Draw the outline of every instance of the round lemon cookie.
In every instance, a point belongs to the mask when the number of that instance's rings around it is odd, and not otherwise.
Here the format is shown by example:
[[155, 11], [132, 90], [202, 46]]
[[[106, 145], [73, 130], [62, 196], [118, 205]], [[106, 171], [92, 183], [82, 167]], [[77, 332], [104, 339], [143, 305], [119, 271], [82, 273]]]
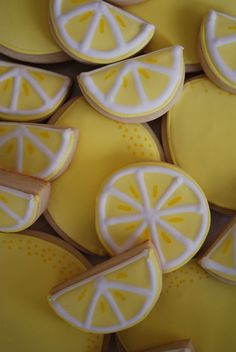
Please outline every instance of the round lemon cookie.
[[236, 287], [225, 284], [214, 278], [203, 270], [195, 261], [191, 261], [182, 268], [172, 273], [165, 275], [163, 279], [163, 289], [160, 297], [156, 305], [150, 314], [144, 321], [132, 328], [119, 333], [120, 340], [127, 352], [132, 352], [145, 351], [154, 347], [170, 343], [174, 341], [188, 338], [192, 340], [193, 345], [196, 351], [205, 352], [223, 352], [221, 351], [234, 352], [236, 349], [235, 328], [236, 322]]
[[234, 1], [230, 0], [176, 0], [147, 0], [142, 3], [125, 7], [125, 10], [135, 15], [140, 17], [156, 26], [156, 31], [151, 41], [145, 49], [147, 51], [152, 51], [173, 45], [182, 45], [184, 48], [184, 54], [186, 69], [189, 72], [195, 71], [200, 69], [197, 48], [197, 39], [202, 18], [209, 10], [214, 9], [217, 11], [224, 12], [236, 17], [236, 9]]
[[130, 163], [147, 160], [150, 161], [157, 161], [162, 159], [162, 153], [160, 145], [157, 139], [151, 131], [146, 126], [137, 124], [129, 125], [116, 122], [106, 118], [95, 110], [87, 103], [83, 96], [68, 103], [50, 122], [55, 121], [55, 126], [62, 127], [68, 126], [79, 129], [80, 136], [77, 149], [75, 153], [69, 169], [59, 178], [52, 183], [51, 195], [46, 216], [50, 223], [56, 230], [61, 235], [68, 239], [72, 240], [74, 245], [78, 245], [82, 248], [90, 252], [100, 255], [106, 254], [98, 239], [95, 228], [95, 205], [97, 193], [103, 181], [109, 174], [117, 169]]
[[49, 0], [42, 0], [38, 1], [32, 0], [10, 0], [6, 1], [1, 1], [0, 6], [0, 52], [6, 55], [23, 61], [39, 63], [49, 63], [67, 61], [68, 57], [55, 42], [50, 33], [48, 22], [48, 12]]
[[236, 96], [229, 93], [219, 88], [203, 75], [187, 82], [184, 87], [182, 95], [176, 104], [168, 113], [163, 125], [163, 136], [164, 146], [166, 153], [173, 162], [184, 170], [196, 180], [206, 194], [208, 201], [221, 210], [236, 210], [236, 195], [235, 191], [236, 183], [236, 141], [235, 137], [236, 123], [235, 115], [236, 103]]
[[81, 332], [68, 325], [53, 312], [47, 302], [47, 294], [52, 287], [65, 281], [83, 272], [88, 267], [88, 263], [81, 254], [62, 241], [52, 236], [40, 233], [30, 234], [8, 234], [0, 233], [0, 264], [1, 268], [0, 272], [1, 288], [0, 293], [1, 327], [0, 331], [1, 349], [5, 352], [19, 351], [20, 352], [31, 352], [54, 351], [63, 352], [69, 348], [72, 351], [78, 351], [78, 345], [80, 352], [97, 352], [102, 351], [103, 336], [89, 333]]

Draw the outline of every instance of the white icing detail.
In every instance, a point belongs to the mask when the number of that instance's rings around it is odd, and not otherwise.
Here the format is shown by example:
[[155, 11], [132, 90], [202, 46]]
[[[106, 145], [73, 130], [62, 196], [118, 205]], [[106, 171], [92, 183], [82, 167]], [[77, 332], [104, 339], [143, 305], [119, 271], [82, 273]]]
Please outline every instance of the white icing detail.
[[[60, 5], [62, 0], [54, 0], [52, 8], [54, 21], [54, 25], [56, 26], [65, 45], [75, 50], [78, 54], [81, 53], [92, 58], [105, 59], [109, 59], [111, 60], [126, 54], [130, 51], [132, 51], [143, 42], [144, 42], [149, 33], [153, 33], [154, 26], [150, 24], [146, 23], [142, 20], [121, 9], [115, 7], [100, 0], [95, 1], [82, 4], [63, 14], [61, 14]], [[106, 19], [108, 23], [116, 41], [116, 46], [114, 49], [106, 50], [95, 50], [90, 47], [92, 37], [97, 28], [99, 20], [102, 16]], [[82, 42], [77, 42], [70, 37], [66, 31], [65, 28], [66, 23], [71, 19], [89, 11], [93, 11], [94, 15], [90, 22], [85, 36]], [[109, 9], [115, 9], [117, 13], [119, 13], [138, 22], [142, 24], [142, 28], [138, 35], [127, 43], [125, 41], [120, 30], [118, 25], [112, 15]]]
[[[94, 332], [104, 332], [108, 333], [117, 329], [120, 330], [129, 326], [139, 320], [154, 303], [156, 298], [156, 293], [160, 288], [157, 286], [158, 278], [149, 256], [146, 261], [150, 285], [149, 289], [142, 288], [121, 283], [118, 281], [104, 279], [104, 275], [115, 272], [115, 271], [125, 267], [131, 263], [134, 263], [148, 256], [149, 251], [144, 249], [141, 253], [127, 260], [120, 264], [101, 273], [83, 280], [70, 286], [65, 288], [51, 296], [49, 299], [57, 313], [66, 320], [72, 324], [80, 328], [85, 328]], [[80, 322], [68, 314], [57, 301], [59, 297], [72, 290], [80, 287], [93, 280], [95, 280], [95, 292], [91, 300], [91, 302], [86, 315], [85, 322]], [[110, 292], [107, 290], [114, 289], [122, 291], [131, 292], [146, 298], [145, 302], [139, 313], [129, 320], [126, 321]], [[118, 321], [119, 324], [108, 327], [103, 327], [101, 328], [91, 325], [91, 322], [93, 314], [100, 296], [104, 296], [108, 302], [112, 310]]]
[[[233, 224], [233, 225], [220, 240], [215, 243], [205, 257], [203, 257], [200, 261], [201, 266], [205, 269], [211, 271], [216, 274], [221, 275], [219, 274], [231, 275], [236, 277], [236, 223]], [[212, 260], [211, 257], [214, 253], [218, 251], [219, 248], [226, 239], [232, 232], [233, 242], [233, 252], [234, 256], [233, 259], [234, 263], [234, 267], [227, 267]]]
[[210, 11], [205, 23], [205, 35], [206, 43], [209, 53], [214, 64], [219, 71], [224, 76], [230, 81], [236, 84], [236, 71], [227, 66], [220, 55], [218, 49], [221, 46], [226, 45], [230, 43], [236, 42], [236, 34], [231, 35], [220, 38], [216, 38], [215, 33], [215, 25], [217, 17], [223, 17], [227, 19], [235, 21], [236, 26], [236, 17], [231, 16], [221, 13], [214, 11]]
[[27, 204], [28, 206], [26, 210], [24, 215], [21, 217], [19, 216], [14, 212], [5, 204], [0, 200], [0, 209], [3, 211], [16, 221], [15, 225], [10, 226], [6, 227], [0, 225], [0, 231], [5, 232], [3, 231], [11, 232], [18, 231], [21, 226], [23, 226], [28, 223], [32, 215], [34, 207], [34, 197], [33, 195], [24, 193], [24, 192], [0, 185], [0, 192], [7, 193], [23, 199], [27, 200]]
[[[24, 66], [16, 64], [0, 61], [0, 66], [9, 68], [10, 70], [0, 75], [0, 82], [1, 82], [7, 79], [13, 79], [13, 83], [12, 94], [10, 102], [9, 107], [0, 106], [0, 113], [4, 113], [6, 114], [20, 116], [24, 115], [28, 116], [46, 112], [54, 107], [66, 94], [69, 88], [69, 79], [53, 72], [43, 70]], [[33, 109], [21, 110], [17, 109], [19, 90], [21, 83], [22, 79], [28, 82], [29, 85], [32, 86], [35, 91], [41, 99], [43, 103], [41, 107]], [[47, 96], [35, 79], [26, 71], [31, 70], [38, 73], [50, 75], [57, 77], [64, 78], [64, 82], [60, 89], [53, 98]]]
[[[105, 242], [113, 253], [120, 253], [132, 247], [139, 236], [145, 228], [149, 227], [150, 236], [158, 251], [162, 265], [164, 270], [169, 270], [183, 262], [195, 253], [196, 248], [198, 248], [206, 235], [206, 231], [208, 227], [208, 204], [199, 188], [183, 174], [170, 168], [158, 165], [155, 166], [151, 165], [135, 165], [128, 168], [120, 170], [111, 176], [98, 198], [97, 207], [97, 215], [99, 230]], [[107, 197], [110, 195], [109, 190], [113, 189], [116, 182], [120, 177], [131, 175], [135, 177], [142, 202], [141, 204], [142, 208], [138, 214], [121, 216], [106, 218], [106, 207]], [[199, 214], [201, 223], [199, 230], [194, 239], [188, 239], [171, 225], [164, 217], [184, 213], [193, 213]], [[149, 201], [148, 194], [144, 178], [145, 173], [160, 173], [172, 177], [173, 181], [169, 186], [164, 194], [157, 200], [156, 204], [152, 207]], [[162, 252], [158, 233], [157, 226], [168, 232], [169, 235], [183, 244], [186, 249], [181, 255], [174, 259], [167, 261]], [[174, 205], [170, 207], [162, 208], [168, 200], [182, 184], [186, 185], [193, 193], [198, 200], [200, 204], [195, 204]], [[125, 243], [118, 245], [109, 234], [109, 225], [123, 224], [132, 222], [133, 221], [140, 221], [140, 223], [134, 231], [128, 235]], [[129, 197], [122, 197], [122, 192], [118, 197], [127, 204], [132, 206]]]
[[36, 128], [38, 126], [39, 130], [51, 132], [56, 130], [46, 125], [37, 125], [30, 124], [16, 123], [0, 122], [0, 127], [5, 127], [14, 126], [15, 129], [3, 135], [0, 134], [0, 147], [1, 147], [10, 140], [15, 138], [17, 142], [16, 167], [14, 171], [21, 172], [23, 171], [23, 157], [24, 153], [23, 148], [24, 138], [26, 138], [42, 152], [48, 159], [48, 166], [46, 167], [40, 172], [30, 176], [36, 176], [40, 178], [46, 178], [59, 166], [62, 161], [62, 159], [65, 154], [69, 144], [71, 136], [73, 132], [70, 128], [64, 129], [57, 129], [56, 131], [61, 135], [61, 144], [59, 148], [56, 153], [53, 153], [30, 132], [30, 128]]
[[[182, 82], [183, 70], [183, 48], [179, 46], [176, 46], [171, 49], [173, 56], [173, 64], [171, 68], [164, 67], [159, 65], [146, 63], [139, 61], [141, 58], [150, 56], [149, 54], [133, 59], [128, 60], [121, 63], [111, 65], [111, 68], [123, 65], [119, 72], [111, 89], [107, 94], [102, 93], [97, 87], [89, 73], [82, 73], [80, 76], [82, 83], [92, 96], [92, 98], [105, 108], [120, 114], [131, 115], [137, 113], [147, 113], [160, 107], [168, 101], [175, 91], [177, 86]], [[169, 81], [165, 90], [156, 98], [152, 100], [148, 99], [142, 85], [138, 71], [139, 68], [147, 69], [153, 72], [157, 72], [169, 76]], [[136, 88], [140, 98], [140, 103], [134, 106], [126, 105], [122, 105], [115, 102], [115, 98], [122, 84], [122, 79], [128, 72], [132, 72]], [[163, 49], [161, 51], [167, 51], [171, 48]], [[95, 71], [100, 71], [105, 70], [102, 68]], [[154, 56], [152, 52], [151, 56]], [[154, 91], [155, 87], [153, 87]]]

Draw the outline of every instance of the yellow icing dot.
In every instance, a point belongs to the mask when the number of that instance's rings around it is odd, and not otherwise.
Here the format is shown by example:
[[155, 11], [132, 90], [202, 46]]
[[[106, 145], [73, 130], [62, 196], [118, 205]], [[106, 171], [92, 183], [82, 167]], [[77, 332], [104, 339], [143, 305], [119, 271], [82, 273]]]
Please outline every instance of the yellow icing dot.
[[9, 153], [13, 150], [14, 146], [13, 148], [13, 144], [9, 144], [6, 149], [6, 152]]
[[29, 96], [29, 91], [28, 84], [25, 82], [22, 83], [22, 84], [24, 92], [26, 96]]
[[99, 31], [100, 33], [104, 33], [105, 23], [104, 19], [102, 18], [101, 17], [99, 24]]
[[[105, 81], [106, 80], [112, 77], [116, 72], [116, 70], [114, 69], [112, 70], [110, 70], [104, 77]], [[122, 125], [119, 125], [119, 128], [122, 128]]]
[[123, 301], [127, 300], [126, 299], [124, 295], [119, 291], [115, 290], [113, 293], [113, 294]]
[[125, 272], [119, 272], [116, 274], [116, 278], [119, 279], [123, 279], [128, 277], [128, 274]]
[[126, 77], [123, 77], [123, 83], [122, 84], [124, 88], [127, 88], [128, 86], [128, 81]]
[[230, 237], [229, 236], [222, 247], [222, 253], [225, 254], [226, 254], [231, 247], [232, 245], [232, 238]]
[[173, 218], [169, 218], [168, 221], [173, 223], [177, 223], [185, 221], [184, 220], [184, 219], [180, 217], [171, 217]]
[[150, 77], [150, 75], [147, 70], [143, 69], [144, 68], [139, 68], [138, 70], [139, 74], [143, 76], [145, 79], [149, 79]]
[[164, 232], [162, 231], [161, 230], [160, 235], [167, 244], [171, 244], [172, 242], [171, 238]]
[[44, 80], [44, 78], [43, 74], [42, 74], [39, 72], [33, 72], [33, 73], [35, 76], [36, 77], [40, 80]]
[[104, 304], [101, 300], [100, 303], [100, 308], [102, 313], [104, 313], [106, 309]]
[[182, 198], [181, 196], [177, 196], [172, 199], [167, 203], [169, 207], [170, 206], [174, 205], [179, 202]]
[[120, 205], [119, 204], [118, 209], [126, 211], [129, 211], [133, 209], [129, 206], [127, 205], [122, 205], [124, 204]]
[[236, 26], [228, 26], [228, 29], [231, 30], [236, 30]]
[[2, 203], [8, 204], [8, 200], [2, 195], [0, 195], [0, 201], [4, 202]]
[[147, 57], [145, 61], [148, 63], [158, 64], [156, 63], [158, 63], [157, 59], [150, 57], [148, 59]]
[[30, 143], [27, 144], [27, 149], [29, 153], [29, 154], [33, 154], [35, 151], [35, 150], [34, 146]]
[[134, 230], [136, 226], [133, 224], [129, 224], [131, 225], [127, 225], [125, 228], [127, 231]]
[[[82, 22], [86, 20], [90, 17], [92, 16], [92, 11], [89, 11], [87, 12], [83, 15], [80, 17], [79, 22]], [[71, 1], [75, 2], [78, 0], [73, 0]]]
[[129, 189], [130, 191], [137, 200], [139, 197], [139, 195], [135, 188], [132, 186], [130, 186]]
[[10, 81], [10, 79], [7, 79], [3, 87], [3, 90], [6, 91], [9, 85]]
[[115, 18], [119, 25], [124, 28], [126, 27], [126, 25], [124, 21], [120, 16], [116, 15]]
[[153, 186], [153, 190], [152, 194], [153, 198], [156, 198], [158, 194], [158, 186], [156, 185]]
[[49, 138], [49, 133], [45, 131], [41, 131], [43, 132], [40, 132], [40, 136], [42, 136], [44, 138]]

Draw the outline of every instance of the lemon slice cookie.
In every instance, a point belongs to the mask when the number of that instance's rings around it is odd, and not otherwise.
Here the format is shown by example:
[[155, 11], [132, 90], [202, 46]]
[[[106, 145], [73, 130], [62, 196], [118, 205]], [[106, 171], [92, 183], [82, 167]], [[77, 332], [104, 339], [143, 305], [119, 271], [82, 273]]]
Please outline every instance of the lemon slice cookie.
[[150, 40], [154, 33], [154, 26], [149, 24], [134, 16], [101, 0], [82, 1], [60, 0], [50, 0], [50, 18], [52, 31], [59, 44], [70, 56], [79, 61], [96, 64], [96, 63], [105, 64], [118, 61], [133, 55], [144, 47]]
[[227, 285], [214, 278], [203, 270], [195, 261], [191, 261], [182, 268], [163, 277], [163, 287], [161, 295], [157, 303], [147, 318], [137, 325], [125, 331], [119, 333], [119, 337], [122, 344], [127, 352], [133, 352], [144, 351], [158, 345], [168, 344], [176, 340], [190, 338], [196, 351], [207, 352], [223, 352], [221, 351], [234, 352], [236, 349], [235, 328], [236, 322], [236, 287], [231, 285]]
[[28, 62], [41, 63], [48, 63], [59, 62], [68, 60], [68, 56], [61, 50], [52, 37], [49, 29], [48, 20], [48, 0], [42, 0], [38, 1], [32, 0], [10, 0], [8, 1], [1, 1], [0, 8], [0, 52], [11, 57]]
[[81, 73], [79, 77], [79, 83], [82, 91], [85, 97], [91, 104], [95, 108], [107, 116], [119, 121], [132, 123], [149, 121], [158, 117], [167, 112], [176, 100], [182, 88], [185, 70], [183, 60], [183, 48], [179, 46], [165, 49], [129, 60], [118, 63], [89, 72]]
[[6, 169], [48, 180], [54, 179], [64, 172], [70, 163], [77, 144], [78, 132], [76, 129], [70, 128], [58, 128], [48, 125], [0, 122], [0, 153], [1, 167]]
[[187, 175], [179, 169], [169, 164], [161, 163], [141, 163], [123, 168], [111, 175], [102, 188], [97, 198], [96, 221], [99, 238], [110, 254], [120, 253], [148, 238], [152, 240], [159, 254], [164, 273], [175, 270], [190, 260], [203, 244], [209, 229], [210, 215], [207, 202], [203, 193], [197, 184]]
[[49, 303], [58, 315], [77, 328], [94, 333], [108, 333], [123, 330], [138, 323], [146, 317], [157, 301], [161, 291], [162, 283], [162, 272], [154, 249], [148, 242], [124, 254], [111, 259], [89, 270], [83, 274], [72, 280], [56, 287], [49, 293]]
[[221, 210], [236, 210], [236, 195], [235, 191], [236, 183], [236, 141], [235, 137], [236, 123], [235, 115], [236, 103], [236, 97], [233, 95], [219, 88], [205, 77], [199, 77], [186, 83], [180, 98], [167, 114], [167, 118], [163, 126], [163, 137], [166, 153], [172, 161], [192, 176], [202, 188], [208, 199], [208, 201]]
[[156, 161], [161, 160], [162, 156], [161, 148], [158, 141], [146, 126], [136, 124], [130, 125], [119, 123], [106, 118], [100, 114], [87, 103], [84, 98], [80, 97], [69, 104], [58, 113], [54, 118], [56, 127], [65, 127], [70, 126], [79, 130], [80, 137], [78, 147], [68, 170], [59, 178], [52, 183], [52, 190], [48, 209], [46, 213], [47, 219], [60, 235], [64, 237], [68, 240], [72, 240], [73, 244], [94, 253], [102, 255], [106, 252], [98, 240], [95, 228], [95, 206], [97, 193], [105, 177], [118, 168], [131, 163], [145, 160], [152, 161]]
[[45, 181], [0, 169], [0, 231], [7, 232], [15, 232], [23, 230], [32, 225], [45, 210], [48, 202], [50, 190], [50, 184]]
[[236, 93], [236, 67], [235, 63], [236, 59], [236, 18], [223, 13], [219, 13], [215, 11], [211, 11], [203, 21], [201, 28], [199, 41], [200, 47], [200, 59], [205, 72], [218, 86], [232, 93]]
[[211, 274], [220, 279], [224, 281], [229, 283], [236, 284], [236, 219], [234, 219], [227, 227], [223, 232], [210, 247], [200, 260], [200, 265]]
[[20, 65], [3, 61], [0, 61], [0, 119], [3, 119], [13, 121], [28, 121], [37, 120], [48, 117], [51, 114], [62, 104], [68, 94], [71, 83], [70, 78], [56, 73], [32, 67]]
[[34, 233], [34, 235], [18, 234], [9, 234], [0, 233], [0, 276], [1, 284], [0, 297], [1, 327], [0, 331], [1, 349], [5, 352], [19, 351], [32, 352], [53, 351], [64, 352], [70, 345], [70, 351], [78, 351], [78, 345], [80, 352], [102, 352], [103, 335], [91, 334], [78, 331], [64, 322], [52, 313], [46, 298], [51, 287], [59, 284], [83, 272], [88, 267], [88, 263], [82, 255], [64, 242], [52, 236], [41, 233]]
[[189, 72], [200, 70], [200, 68], [196, 42], [198, 38], [199, 30], [202, 19], [207, 13], [211, 9], [231, 14], [232, 16], [236, 16], [236, 8], [234, 2], [231, 0], [190, 0], [182, 0], [178, 1], [174, 0], [149, 0], [142, 3], [124, 7], [126, 8], [124, 9], [134, 15], [141, 17], [142, 19], [155, 25], [156, 30], [152, 39], [145, 50], [149, 51], [153, 51], [174, 45], [180, 45], [184, 47], [184, 59], [186, 66], [186, 70]]

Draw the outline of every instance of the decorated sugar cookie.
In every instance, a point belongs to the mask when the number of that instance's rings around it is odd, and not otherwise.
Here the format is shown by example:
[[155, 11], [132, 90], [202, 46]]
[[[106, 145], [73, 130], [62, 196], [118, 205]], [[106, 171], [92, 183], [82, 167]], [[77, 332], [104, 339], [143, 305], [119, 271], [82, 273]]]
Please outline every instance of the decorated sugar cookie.
[[217, 85], [226, 90], [233, 93], [236, 93], [236, 72], [235, 68], [236, 54], [236, 17], [231, 16], [211, 10], [203, 21], [201, 28], [199, 42], [200, 59], [205, 72]]
[[110, 254], [121, 253], [146, 239], [151, 239], [157, 249], [164, 273], [175, 270], [190, 260], [203, 244], [209, 229], [210, 217], [208, 205], [205, 197], [199, 186], [186, 174], [181, 170], [169, 164], [163, 163], [141, 163], [128, 166], [113, 173], [103, 185], [97, 198], [96, 222], [99, 239]]
[[78, 134], [78, 130], [71, 128], [58, 128], [48, 125], [0, 122], [0, 161], [1, 167], [10, 170], [25, 174], [26, 175], [33, 176], [47, 180], [53, 180], [66, 170], [73, 156], [77, 144]]
[[93, 71], [81, 73], [78, 79], [82, 91], [85, 97], [92, 106], [105, 115], [119, 121], [132, 123], [149, 121], [163, 115], [173, 104], [181, 91], [184, 79], [185, 70], [183, 60], [183, 47], [177, 46], [155, 52], [101, 68]]
[[0, 231], [7, 232], [15, 232], [23, 230], [32, 225], [45, 210], [48, 202], [50, 190], [50, 184], [47, 182], [42, 180], [3, 170], [0, 169]]
[[223, 352], [221, 351], [234, 352], [236, 349], [235, 328], [236, 322], [236, 287], [220, 282], [204, 271], [195, 261], [191, 261], [182, 268], [163, 277], [163, 287], [161, 295], [157, 303], [147, 318], [137, 325], [129, 329], [119, 333], [120, 341], [124, 347], [126, 352], [135, 352], [146, 351], [154, 346], [160, 346], [165, 344], [169, 344], [178, 339], [184, 339], [187, 337], [191, 339], [196, 352]]
[[134, 15], [138, 16], [144, 20], [155, 25], [156, 29], [153, 37], [145, 50], [146, 51], [150, 52], [174, 45], [180, 45], [184, 47], [184, 59], [186, 66], [186, 70], [189, 72], [202, 70], [199, 64], [199, 57], [197, 49], [197, 42], [202, 18], [206, 15], [209, 10], [214, 9], [217, 11], [224, 12], [236, 17], [236, 9], [234, 1], [230, 0], [190, 0], [183, 0], [179, 1], [175, 0], [147, 0], [142, 3], [138, 3], [130, 6], [126, 6], [124, 9]]
[[20, 60], [37, 63], [49, 63], [67, 61], [68, 57], [59, 47], [51, 35], [48, 22], [48, 4], [49, 0], [41, 0], [39, 1], [31, 0], [10, 0], [8, 1], [1, 1], [0, 6], [0, 52], [6, 55], [14, 58]]
[[194, 352], [194, 349], [192, 344], [190, 340], [181, 340], [183, 341], [178, 341], [170, 344], [166, 344], [155, 348], [151, 348], [150, 350], [146, 350], [145, 352]]
[[154, 26], [112, 5], [100, 0], [75, 1], [67, 0], [50, 0], [50, 19], [52, 31], [58, 43], [70, 56], [79, 61], [96, 64], [105, 64], [115, 62], [124, 59], [133, 55], [142, 49], [150, 40], [154, 33]]
[[80, 97], [69, 104], [58, 113], [49, 123], [53, 123], [56, 119], [55, 127], [66, 127], [70, 126], [79, 130], [79, 143], [72, 160], [70, 166], [67, 171], [52, 183], [52, 189], [46, 217], [50, 223], [60, 235], [73, 242], [74, 245], [93, 253], [100, 255], [105, 254], [105, 250], [99, 242], [95, 228], [95, 212], [96, 196], [101, 185], [105, 178], [112, 172], [119, 168], [128, 164], [144, 160], [151, 161], [158, 161], [162, 159], [162, 151], [157, 139], [148, 127], [144, 125], [135, 124], [129, 125], [116, 122], [109, 119], [100, 114], [87, 103], [84, 98]]
[[72, 325], [82, 330], [95, 333], [108, 333], [123, 330], [138, 323], [146, 317], [153, 307], [158, 299], [161, 291], [162, 283], [162, 273], [155, 250], [150, 243], [146, 242], [145, 244], [141, 245], [126, 253], [94, 267], [78, 277], [55, 288], [49, 294], [49, 302], [57, 314]]
[[229, 283], [236, 284], [236, 219], [234, 219], [227, 227], [211, 246], [206, 253], [205, 252], [200, 261], [200, 265], [211, 274], [220, 279], [224, 281]]
[[37, 120], [48, 117], [51, 114], [60, 106], [68, 94], [71, 82], [68, 77], [52, 72], [36, 68], [16, 64], [3, 61], [0, 61], [0, 119], [15, 121], [28, 121]]
[[202, 76], [191, 80], [185, 84], [181, 97], [168, 113], [167, 118], [163, 126], [163, 138], [166, 155], [169, 154], [169, 159], [191, 175], [198, 183], [206, 194], [208, 201], [221, 210], [236, 210], [236, 194], [235, 190], [236, 170], [236, 141], [235, 137], [236, 123], [235, 115], [236, 103], [236, 98], [235, 96], [219, 88], [206, 77]]
[[51, 351], [65, 352], [70, 345], [70, 351], [74, 352], [78, 351], [78, 345], [80, 352], [102, 352], [103, 335], [91, 334], [79, 331], [67, 324], [55, 314], [51, 310], [46, 298], [51, 287], [59, 284], [83, 272], [89, 265], [86, 260], [81, 254], [64, 242], [54, 236], [38, 233], [33, 235], [19, 234], [9, 234], [0, 233], [0, 279], [1, 283], [0, 298], [1, 324], [0, 334], [1, 346], [1, 350], [6, 352], [17, 351], [34, 352]]

